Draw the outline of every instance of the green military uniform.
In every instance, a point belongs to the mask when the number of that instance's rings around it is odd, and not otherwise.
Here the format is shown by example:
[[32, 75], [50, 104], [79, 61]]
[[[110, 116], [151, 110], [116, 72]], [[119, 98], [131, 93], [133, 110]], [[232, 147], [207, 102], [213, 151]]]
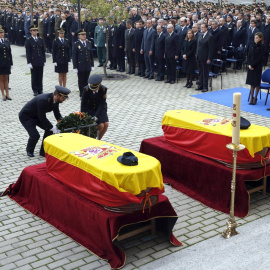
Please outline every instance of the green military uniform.
[[95, 27], [94, 38], [94, 43], [97, 48], [97, 55], [99, 62], [99, 66], [103, 66], [103, 65], [106, 61], [106, 46], [105, 48], [106, 40], [106, 28], [103, 26], [98, 25]]

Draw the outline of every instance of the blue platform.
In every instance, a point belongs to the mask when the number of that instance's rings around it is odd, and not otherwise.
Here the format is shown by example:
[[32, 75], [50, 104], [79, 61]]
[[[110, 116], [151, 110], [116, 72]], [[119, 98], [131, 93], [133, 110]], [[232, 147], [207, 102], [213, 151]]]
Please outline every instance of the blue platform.
[[[233, 93], [238, 92], [242, 93], [241, 94], [241, 110], [244, 111], [251, 113], [257, 114], [266, 117], [270, 117], [270, 111], [267, 111], [266, 108], [270, 107], [270, 103], [265, 106], [266, 93], [262, 92], [261, 95], [261, 100], [260, 98], [260, 94], [258, 94], [258, 100], [256, 105], [249, 105], [248, 99], [249, 93], [250, 90], [246, 88], [240, 87], [236, 87], [238, 88], [234, 88], [210, 92], [202, 93], [196, 95], [192, 95], [190, 96], [205, 100], [215, 103], [230, 107], [232, 107], [233, 101]], [[269, 98], [269, 103], [270, 101], [270, 96]]]

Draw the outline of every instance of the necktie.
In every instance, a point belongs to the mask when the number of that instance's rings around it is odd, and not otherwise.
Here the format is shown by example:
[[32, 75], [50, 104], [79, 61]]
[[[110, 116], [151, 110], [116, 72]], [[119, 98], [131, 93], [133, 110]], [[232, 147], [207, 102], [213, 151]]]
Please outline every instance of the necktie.
[[4, 44], [4, 39], [1, 39], [2, 44]]
[[61, 42], [64, 43], [64, 41], [65, 40], [61, 39]]
[[35, 38], [36, 43], [37, 42], [37, 38]]
[[83, 44], [84, 48], [86, 45], [84, 41]]

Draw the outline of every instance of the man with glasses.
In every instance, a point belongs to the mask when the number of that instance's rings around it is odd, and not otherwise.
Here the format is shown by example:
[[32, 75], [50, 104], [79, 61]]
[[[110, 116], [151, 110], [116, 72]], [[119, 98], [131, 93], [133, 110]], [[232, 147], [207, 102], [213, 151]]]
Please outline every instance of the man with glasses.
[[56, 90], [52, 93], [45, 94], [39, 95], [35, 97], [26, 104], [22, 109], [19, 114], [19, 119], [22, 124], [28, 133], [29, 137], [26, 149], [27, 155], [30, 157], [34, 157], [34, 150], [37, 143], [40, 137], [40, 135], [36, 128], [37, 126], [45, 130], [40, 151], [40, 155], [45, 157], [45, 151], [44, 153], [43, 143], [44, 139], [50, 135], [60, 133], [60, 130], [55, 126], [53, 126], [46, 116], [46, 113], [53, 111], [56, 119], [58, 121], [62, 119], [62, 117], [59, 111], [59, 104], [65, 101], [68, 97], [70, 90], [64, 87], [56, 86]]
[[78, 36], [79, 40], [74, 43], [72, 50], [73, 70], [78, 76], [78, 84], [80, 93], [80, 97], [81, 97], [83, 92], [83, 88], [87, 85], [88, 85], [88, 79], [92, 70], [94, 70], [94, 64], [91, 41], [90, 43], [86, 38], [86, 30], [82, 29], [78, 31]]

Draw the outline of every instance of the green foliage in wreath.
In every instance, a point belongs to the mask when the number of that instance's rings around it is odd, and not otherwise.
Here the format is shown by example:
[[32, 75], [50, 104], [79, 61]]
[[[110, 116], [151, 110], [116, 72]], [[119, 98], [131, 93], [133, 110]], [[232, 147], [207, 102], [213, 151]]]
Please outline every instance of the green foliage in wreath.
[[[63, 118], [60, 122], [57, 123], [57, 128], [61, 130], [61, 133], [70, 133], [70, 132], [74, 133], [78, 133], [84, 135], [89, 136], [89, 127], [83, 128], [83, 126], [93, 124], [95, 123], [92, 116], [86, 113], [78, 112], [74, 112], [76, 113], [71, 113], [67, 116]], [[95, 138], [96, 138], [97, 134], [97, 126], [95, 126], [90, 128], [90, 137]], [[74, 129], [67, 131], [64, 130], [70, 128], [74, 128]]]

